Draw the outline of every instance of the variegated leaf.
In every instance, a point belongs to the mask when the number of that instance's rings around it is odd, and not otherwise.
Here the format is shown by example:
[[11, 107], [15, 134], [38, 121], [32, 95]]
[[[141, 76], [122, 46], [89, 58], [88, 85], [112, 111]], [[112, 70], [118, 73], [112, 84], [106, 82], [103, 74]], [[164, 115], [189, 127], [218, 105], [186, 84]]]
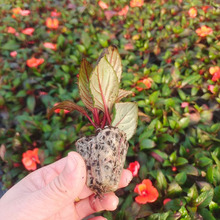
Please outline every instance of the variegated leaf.
[[90, 78], [90, 90], [93, 97], [94, 105], [95, 108], [97, 108], [106, 113], [107, 111], [111, 112], [113, 104], [114, 104], [117, 97], [118, 97], [119, 87], [118, 79], [114, 70], [110, 64], [107, 60], [105, 56], [99, 61], [99, 62], [94, 69]]
[[138, 107], [136, 103], [126, 102], [124, 103], [116, 103], [114, 107], [114, 117], [112, 122], [112, 126], [117, 127], [121, 130], [125, 132], [128, 140], [132, 137], [136, 130], [138, 118]]
[[119, 55], [118, 50], [116, 46], [109, 46], [109, 47], [104, 49], [98, 60], [98, 63], [102, 58], [102, 57], [106, 56], [106, 57], [108, 61], [111, 65], [115, 71], [116, 74], [118, 78], [118, 82], [120, 82], [121, 78], [122, 70], [122, 64], [120, 54]]
[[133, 92], [132, 91], [128, 91], [120, 89], [119, 88], [119, 93], [117, 98], [115, 102], [119, 102], [121, 99], [126, 97], [127, 96], [132, 94]]
[[60, 109], [67, 110], [71, 112], [75, 110], [79, 111], [81, 113], [86, 116], [87, 116], [87, 111], [86, 113], [85, 109], [80, 106], [79, 106], [73, 102], [69, 101], [64, 101], [57, 104], [57, 105], [50, 109], [48, 115], [46, 116], [50, 117], [51, 117], [51, 116], [54, 112], [56, 109]]
[[92, 67], [88, 61], [85, 60], [87, 59], [83, 59], [80, 67], [79, 76], [79, 82], [78, 87], [79, 85], [79, 90], [80, 96], [82, 100], [85, 105], [89, 110], [93, 111], [93, 101], [92, 96], [89, 89], [89, 79], [92, 71]]

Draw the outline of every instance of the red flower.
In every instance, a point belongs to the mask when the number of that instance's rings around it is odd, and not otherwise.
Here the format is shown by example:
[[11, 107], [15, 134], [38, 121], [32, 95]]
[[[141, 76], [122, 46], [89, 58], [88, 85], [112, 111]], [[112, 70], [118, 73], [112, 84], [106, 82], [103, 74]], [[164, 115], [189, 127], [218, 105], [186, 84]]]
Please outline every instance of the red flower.
[[121, 9], [118, 13], [118, 15], [122, 16], [126, 16], [128, 12], [129, 8], [129, 7], [127, 4], [125, 7]]
[[27, 60], [26, 62], [27, 66], [33, 68], [33, 67], [37, 67], [38, 66], [44, 62], [44, 59], [42, 58], [36, 59], [38, 58], [33, 57], [32, 58]]
[[139, 194], [140, 195], [136, 197], [135, 200], [137, 203], [142, 204], [151, 203], [156, 201], [159, 195], [158, 191], [157, 190], [152, 184], [151, 180], [147, 179], [144, 179], [141, 184], [136, 185], [134, 192]]
[[40, 161], [38, 155], [38, 150], [40, 149], [36, 148], [33, 150], [29, 150], [22, 154], [22, 162], [26, 169], [29, 170], [36, 170], [37, 167], [37, 163], [40, 164]]
[[10, 54], [11, 57], [16, 57], [17, 56], [17, 52], [16, 51], [12, 51]]
[[57, 18], [52, 18], [54, 19], [50, 18], [47, 18], [46, 21], [46, 26], [51, 29], [57, 29], [59, 26], [59, 22]]
[[202, 10], [206, 13], [207, 13], [207, 10], [212, 6], [207, 6], [209, 5], [206, 6], [202, 6]]
[[100, 0], [98, 3], [99, 6], [104, 10], [108, 8], [109, 7], [108, 4], [107, 4], [104, 2]]
[[[53, 111], [56, 113], [60, 113], [61, 109], [57, 109]], [[64, 111], [64, 114], [66, 114], [70, 112], [71, 111], [66, 110], [62, 110]], [[54, 106], [58, 105], [60, 103], [55, 103]]]
[[197, 15], [197, 11], [195, 7], [191, 7], [188, 12], [188, 13], [191, 18], [195, 18]]
[[220, 67], [216, 66], [212, 67], [209, 68], [209, 73], [213, 76], [212, 79], [212, 81], [216, 81], [220, 79]]
[[141, 85], [140, 86], [136, 86], [136, 89], [139, 91], [141, 91], [145, 89], [150, 89], [153, 81], [151, 78], [145, 78], [143, 79], [138, 81], [137, 84]]
[[48, 48], [52, 50], [56, 50], [57, 49], [57, 45], [49, 42], [46, 42], [43, 44], [45, 48]]
[[202, 37], [206, 37], [208, 35], [212, 34], [213, 32], [212, 28], [209, 27], [205, 25], [201, 26], [203, 27], [197, 29], [196, 32], [198, 36]]
[[211, 93], [215, 94], [214, 88], [216, 87], [213, 85], [208, 85], [208, 89]]
[[144, 0], [131, 0], [130, 3], [130, 7], [142, 7], [144, 3]]
[[188, 102], [182, 102], [181, 104], [181, 108], [184, 108], [190, 105], [189, 104]]
[[34, 28], [27, 28], [21, 31], [23, 34], [31, 36], [33, 34], [34, 30]]
[[16, 30], [12, 27], [8, 27], [7, 30], [8, 33], [15, 34], [16, 32]]
[[140, 165], [138, 161], [137, 161], [130, 163], [128, 169], [129, 170], [131, 171], [133, 176], [137, 176], [138, 174], [139, 168], [140, 170]]
[[30, 14], [30, 10], [21, 10], [20, 13], [22, 16], [28, 16]]
[[56, 11], [57, 10], [55, 10], [51, 12], [51, 16], [54, 17], [58, 17], [62, 14], [61, 13]]
[[171, 201], [171, 199], [170, 198], [166, 198], [165, 200], [164, 198], [163, 205], [167, 205], [165, 204]]

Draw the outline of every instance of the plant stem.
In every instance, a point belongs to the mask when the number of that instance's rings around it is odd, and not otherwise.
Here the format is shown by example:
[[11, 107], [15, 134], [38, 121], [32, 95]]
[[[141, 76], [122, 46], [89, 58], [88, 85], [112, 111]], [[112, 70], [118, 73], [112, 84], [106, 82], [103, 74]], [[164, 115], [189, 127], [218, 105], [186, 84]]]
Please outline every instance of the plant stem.
[[103, 129], [106, 123], [106, 118], [107, 120], [106, 114], [104, 114], [101, 127]]
[[89, 120], [94, 127], [97, 128], [98, 128], [98, 127], [87, 114], [84, 114]]
[[95, 107], [93, 113], [94, 121], [99, 125], [100, 125], [99, 114], [98, 113], [98, 109], [96, 108]]

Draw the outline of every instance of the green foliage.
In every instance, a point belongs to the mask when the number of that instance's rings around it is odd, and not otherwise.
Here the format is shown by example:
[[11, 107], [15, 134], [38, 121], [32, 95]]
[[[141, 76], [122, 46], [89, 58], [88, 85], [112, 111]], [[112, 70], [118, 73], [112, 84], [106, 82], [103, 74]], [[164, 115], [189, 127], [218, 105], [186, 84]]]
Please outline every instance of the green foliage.
[[[74, 142], [83, 134], [90, 135], [95, 133], [94, 128], [76, 111], [66, 114], [63, 109], [48, 119], [47, 112], [56, 103], [71, 99], [78, 106], [84, 107], [85, 100], [81, 100], [77, 84], [81, 62], [84, 57], [92, 64], [97, 60], [102, 50], [110, 45], [117, 45], [122, 61], [121, 87], [127, 91], [132, 90], [132, 94], [123, 99], [127, 102], [136, 102], [139, 109], [139, 117], [137, 131], [129, 141], [130, 145], [125, 166], [136, 160], [140, 162], [140, 170], [129, 186], [116, 192], [120, 199], [119, 208], [113, 212], [102, 212], [107, 219], [199, 219], [220, 219], [220, 213], [220, 113], [219, 109], [220, 99], [219, 89], [220, 79], [215, 81], [210, 73], [210, 67], [220, 67], [219, 3], [215, 2], [194, 0], [190, 1], [144, 1], [143, 7], [130, 7], [126, 17], [116, 13], [131, 2], [127, 0], [105, 1], [110, 7], [103, 11], [95, 1], [53, 1], [27, 1], [6, 1], [0, 8], [0, 45], [1, 49], [0, 66], [0, 169], [4, 172], [0, 178], [5, 188], [9, 188], [29, 173], [22, 163], [22, 152], [39, 147], [40, 167], [51, 163], [65, 156], [70, 151], [75, 150]], [[142, 205], [135, 203], [134, 187], [144, 179], [150, 179], [159, 192], [159, 198], [155, 202]], [[45, 26], [45, 20], [55, 8], [60, 13], [58, 29], [51, 30]], [[195, 31], [203, 25], [212, 28], [213, 33], [201, 38]], [[30, 16], [17, 15], [13, 19], [11, 10], [16, 7], [32, 11]], [[34, 68], [27, 67], [27, 60], [34, 57], [44, 59], [44, 63]], [[45, 41], [57, 44], [56, 51], [44, 47]], [[26, 35], [20, 32], [29, 27], [35, 28], [32, 35]], [[192, 19], [187, 12], [194, 6], [198, 15]], [[13, 27], [17, 34], [8, 33], [8, 27]], [[116, 11], [115, 15], [108, 17], [108, 11]], [[18, 52], [16, 57], [9, 55], [13, 51]], [[167, 198], [172, 200], [164, 205], [163, 201]], [[112, 87], [125, 97], [120, 89]], [[86, 94], [91, 89], [84, 86]], [[85, 67], [91, 69], [90, 65], [86, 63]], [[109, 57], [104, 61], [109, 62]]]

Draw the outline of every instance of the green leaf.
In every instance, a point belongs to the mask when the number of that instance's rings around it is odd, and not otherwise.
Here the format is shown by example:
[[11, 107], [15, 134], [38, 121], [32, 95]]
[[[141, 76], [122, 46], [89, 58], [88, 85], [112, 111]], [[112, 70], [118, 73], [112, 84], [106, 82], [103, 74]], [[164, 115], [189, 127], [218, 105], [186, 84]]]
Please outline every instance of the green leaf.
[[79, 76], [79, 84], [78, 84], [80, 96], [82, 100], [85, 105], [89, 110], [93, 111], [93, 101], [92, 96], [89, 89], [89, 79], [92, 72], [92, 67], [89, 62], [86, 61], [86, 59], [83, 59], [80, 67]]
[[119, 90], [118, 96], [115, 102], [119, 102], [122, 98], [124, 98], [129, 95], [133, 93], [132, 91], [128, 91], [120, 89]]
[[199, 166], [204, 167], [212, 164], [212, 159], [211, 159], [207, 157], [203, 157], [199, 158]]
[[169, 210], [175, 211], [179, 210], [183, 202], [181, 199], [172, 199], [172, 200], [165, 204], [164, 208], [168, 211]]
[[174, 163], [175, 162], [177, 158], [177, 154], [175, 150], [170, 156], [169, 158], [171, 163]]
[[91, 76], [90, 79], [90, 90], [93, 97], [94, 103], [94, 107], [97, 108], [106, 113], [107, 113], [108, 110], [111, 114], [112, 107], [116, 100], [118, 96], [119, 90], [119, 85], [117, 76], [114, 70], [110, 64], [104, 56], [99, 62], [93, 71]]
[[27, 101], [27, 106], [30, 112], [33, 113], [35, 108], [36, 103], [35, 98], [34, 96], [28, 96]]
[[62, 47], [65, 41], [65, 38], [61, 33], [58, 38], [57, 43], [58, 47]]
[[158, 142], [159, 141], [163, 143], [169, 141], [167, 142], [175, 143], [176, 142], [174, 138], [170, 135], [166, 133], [164, 134], [163, 134], [158, 138]]
[[182, 85], [181, 86], [183, 87], [187, 85], [192, 85], [193, 84], [201, 78], [201, 76], [197, 74], [196, 75], [192, 75], [187, 77], [182, 81]]
[[176, 161], [175, 160], [175, 165], [178, 166], [180, 166], [188, 163], [188, 160], [182, 157], [178, 157]]
[[188, 190], [187, 197], [191, 198], [189, 199], [191, 200], [189, 201], [194, 200], [198, 197], [198, 191], [195, 184]]
[[150, 220], [166, 220], [169, 216], [169, 212], [165, 212], [167, 213], [155, 213], [148, 217], [147, 219]]
[[186, 173], [182, 172], [178, 173], [175, 177], [176, 182], [181, 185], [183, 185], [186, 181], [187, 177]]
[[182, 167], [179, 169], [181, 172], [186, 172], [186, 174], [190, 175], [199, 176], [199, 174], [198, 169], [191, 165], [186, 165]]
[[186, 96], [184, 92], [180, 89], [177, 90], [179, 95], [182, 101], [183, 99], [183, 101], [186, 100]]
[[114, 117], [112, 122], [112, 126], [118, 127], [118, 128], [126, 133], [127, 139], [128, 140], [132, 137], [135, 132], [137, 126], [138, 116], [138, 108], [136, 103], [126, 102], [124, 103], [116, 103], [114, 107], [114, 113], [115, 111]]
[[83, 32], [81, 36], [82, 43], [84, 44], [87, 49], [89, 48], [91, 43], [91, 39], [88, 33], [87, 32]]
[[150, 139], [142, 139], [140, 143], [140, 148], [141, 150], [154, 148], [155, 146], [155, 142]]
[[167, 188], [167, 182], [165, 177], [161, 170], [158, 170], [156, 179], [157, 181], [157, 185], [159, 189], [159, 190], [163, 190]]
[[160, 93], [159, 91], [156, 91], [152, 93], [149, 97], [149, 101], [153, 103], [155, 103], [157, 100]]
[[203, 208], [209, 205], [213, 198], [214, 192], [214, 190], [212, 189], [209, 190], [204, 192], [202, 192], [194, 202], [193, 205], [195, 206], [199, 206], [199, 208]]
[[15, 51], [15, 50], [19, 49], [19, 45], [16, 41], [12, 40], [10, 40], [0, 48], [3, 50]]
[[216, 220], [216, 218], [214, 218], [214, 217], [210, 211], [207, 210], [209, 209], [203, 208], [199, 210], [199, 213], [202, 215], [203, 219], [214, 220]]
[[98, 60], [99, 63], [99, 60], [103, 58], [105, 56], [107, 60], [110, 64], [114, 70], [117, 76], [118, 80], [119, 83], [121, 79], [122, 69], [122, 64], [120, 54], [118, 52], [117, 47], [113, 46], [109, 46], [109, 47], [104, 49]]
[[108, 47], [108, 41], [109, 37], [107, 35], [101, 34], [97, 34], [98, 40], [102, 47]]
[[184, 128], [188, 127], [189, 123], [190, 123], [190, 119], [188, 117], [184, 117], [183, 119], [182, 117], [178, 123], [180, 127], [180, 128], [184, 129]]
[[182, 191], [182, 189], [177, 182], [174, 181], [169, 185], [168, 190], [168, 195], [170, 196], [174, 196], [180, 194]]

